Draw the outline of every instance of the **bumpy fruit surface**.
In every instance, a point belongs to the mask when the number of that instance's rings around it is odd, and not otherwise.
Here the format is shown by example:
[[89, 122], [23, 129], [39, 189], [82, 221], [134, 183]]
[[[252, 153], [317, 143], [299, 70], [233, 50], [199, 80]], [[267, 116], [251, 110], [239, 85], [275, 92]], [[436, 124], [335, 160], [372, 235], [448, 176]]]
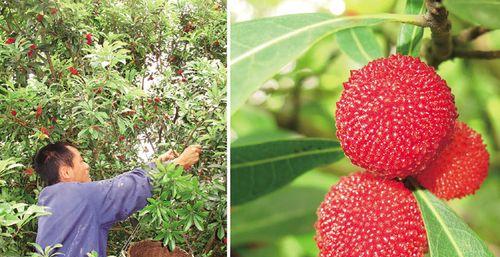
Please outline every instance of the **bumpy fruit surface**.
[[435, 158], [440, 147], [449, 139], [457, 114], [453, 96], [445, 81], [429, 66], [418, 59], [410, 56], [393, 55], [389, 57], [374, 60], [361, 69], [352, 71], [349, 80], [344, 83], [344, 89], [340, 99], [337, 103], [336, 118], [337, 136], [345, 153], [353, 163], [373, 173], [387, 178], [404, 177], [417, 174], [422, 170]]
[[421, 257], [427, 249], [427, 240], [423, 221], [415, 199], [410, 191], [400, 182], [376, 177], [368, 173], [358, 173], [342, 178], [338, 184], [332, 187], [317, 211], [318, 219], [315, 225], [316, 229], [316, 241], [319, 248], [321, 257], [343, 257], [378, 256]]
[[454, 198], [460, 198], [473, 193], [478, 189], [487, 176], [489, 163], [489, 155], [480, 135], [465, 124], [457, 121], [451, 141], [441, 152], [435, 161], [427, 169], [417, 176], [417, 180], [426, 188], [439, 197], [448, 200]]

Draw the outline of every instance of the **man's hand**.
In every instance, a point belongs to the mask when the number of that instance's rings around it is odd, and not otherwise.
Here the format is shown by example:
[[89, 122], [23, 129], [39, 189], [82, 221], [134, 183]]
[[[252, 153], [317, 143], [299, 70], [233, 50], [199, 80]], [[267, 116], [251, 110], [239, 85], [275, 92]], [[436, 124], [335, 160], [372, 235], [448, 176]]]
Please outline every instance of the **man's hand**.
[[179, 157], [173, 160], [174, 163], [180, 165], [184, 167], [184, 169], [188, 169], [193, 165], [199, 161], [199, 157], [201, 152], [201, 145], [190, 145], [185, 149]]
[[171, 149], [165, 153], [159, 156], [158, 159], [159, 161], [164, 162], [172, 160], [179, 156], [179, 154], [175, 151]]

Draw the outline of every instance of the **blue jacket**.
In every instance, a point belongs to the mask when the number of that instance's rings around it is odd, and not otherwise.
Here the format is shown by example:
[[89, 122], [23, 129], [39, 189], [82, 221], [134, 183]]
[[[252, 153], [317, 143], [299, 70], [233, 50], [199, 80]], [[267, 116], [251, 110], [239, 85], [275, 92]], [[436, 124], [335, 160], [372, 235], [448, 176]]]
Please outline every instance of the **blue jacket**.
[[56, 251], [63, 253], [65, 257], [86, 257], [89, 252], [96, 251], [100, 257], [106, 257], [108, 232], [114, 223], [125, 219], [135, 212], [143, 208], [147, 203], [147, 198], [151, 197], [152, 188], [146, 171], [138, 168], [111, 179], [85, 183], [58, 183], [44, 188], [40, 194], [37, 205], [46, 206], [51, 215], [38, 217], [38, 231], [36, 241], [42, 248], [59, 243], [64, 246]]

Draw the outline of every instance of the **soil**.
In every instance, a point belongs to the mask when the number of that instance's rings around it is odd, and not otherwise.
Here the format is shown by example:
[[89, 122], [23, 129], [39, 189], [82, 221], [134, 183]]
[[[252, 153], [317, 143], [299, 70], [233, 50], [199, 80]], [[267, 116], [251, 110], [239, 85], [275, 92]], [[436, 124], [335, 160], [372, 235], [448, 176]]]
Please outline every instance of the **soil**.
[[175, 250], [173, 252], [169, 252], [168, 247], [163, 247], [161, 242], [159, 241], [144, 240], [142, 241], [136, 242], [131, 245], [128, 250], [128, 257], [192, 257], [185, 251], [176, 246]]

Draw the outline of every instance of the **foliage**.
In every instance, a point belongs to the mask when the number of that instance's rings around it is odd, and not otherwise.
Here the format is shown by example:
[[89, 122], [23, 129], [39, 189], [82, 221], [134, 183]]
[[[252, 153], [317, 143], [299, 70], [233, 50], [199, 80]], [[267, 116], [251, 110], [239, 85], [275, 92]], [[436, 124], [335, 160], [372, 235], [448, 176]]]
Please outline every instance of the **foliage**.
[[[4, 246], [8, 249], [8, 243], [12, 241], [16, 236], [21, 238], [25, 236], [23, 229], [24, 226], [37, 217], [45, 215], [50, 215], [50, 213], [46, 211], [44, 207], [17, 202], [7, 198], [2, 190], [2, 196], [0, 199], [0, 245]], [[11, 158], [6, 160], [0, 160], [0, 184], [3, 188], [7, 183], [4, 179], [7, 175], [15, 172], [15, 168], [23, 165], [15, 163], [15, 159]]]
[[62, 245], [60, 244], [56, 244], [53, 246], [47, 246], [44, 248], [43, 248], [39, 245], [35, 243], [30, 244], [35, 248], [36, 252], [33, 253], [29, 256], [34, 257], [53, 257], [61, 255], [63, 255], [62, 253], [58, 252], [57, 253], [57, 249], [62, 247]]
[[[215, 196], [202, 207], [208, 218], [201, 230], [190, 228], [188, 239], [197, 238], [197, 243], [192, 245], [194, 253], [223, 251], [225, 246], [221, 240], [216, 240], [207, 246], [214, 231], [227, 223], [220, 215], [225, 212], [224, 185], [226, 141], [225, 112], [226, 105], [225, 56], [226, 17], [223, 3], [217, 0], [163, 1], [49, 1], [8, 1], [4, 3], [0, 17], [0, 143], [0, 159], [16, 158], [25, 167], [24, 171], [17, 168], [5, 176], [10, 188], [2, 187], [1, 201], [36, 204], [36, 197], [42, 188], [41, 182], [30, 167], [31, 159], [38, 149], [50, 142], [69, 140], [76, 143], [82, 155], [91, 168], [91, 177], [95, 180], [110, 178], [141, 164], [153, 157], [170, 149], [180, 152], [189, 144], [202, 144], [203, 150], [200, 163], [188, 171]], [[36, 230], [35, 221], [30, 221], [7, 244], [0, 244], [0, 255], [7, 251], [4, 245], [8, 245], [10, 254], [23, 255], [31, 251], [27, 242], [33, 242]], [[135, 217], [116, 225], [110, 233], [108, 249], [111, 254], [119, 254], [135, 226]], [[138, 230], [131, 241], [157, 236], [159, 230]], [[212, 186], [210, 181], [219, 181], [223, 186]], [[183, 240], [175, 243], [183, 247], [187, 246]]]
[[[156, 231], [161, 228], [154, 239], [163, 241], [164, 245], [168, 245], [170, 250], [174, 250], [177, 243], [182, 242], [186, 244], [191, 248], [191, 244], [197, 245], [197, 231], [204, 231], [207, 227], [213, 234], [210, 240], [222, 240], [225, 236], [224, 220], [226, 219], [224, 212], [218, 214], [217, 205], [222, 201], [226, 201], [223, 177], [215, 178], [209, 183], [201, 181], [197, 177], [190, 174], [186, 174], [182, 167], [171, 164], [164, 165], [157, 163], [158, 170], [151, 171], [151, 176], [153, 179], [155, 188], [153, 193], [155, 197], [148, 199], [149, 204], [140, 213], [142, 224], [147, 224], [147, 230]], [[208, 215], [212, 212], [212, 216]]]
[[232, 200], [232, 205], [235, 206], [254, 199], [266, 194], [288, 183], [301, 174], [306, 171], [322, 164], [327, 164], [341, 158], [342, 152], [338, 141], [319, 139], [289, 139], [287, 140], [278, 140], [265, 143], [236, 146], [232, 147], [233, 158], [231, 169], [235, 174], [231, 178], [231, 183], [234, 187], [231, 194]]
[[[265, 162], [268, 156], [258, 155], [251, 148], [244, 152], [241, 146], [250, 145], [261, 146], [259, 153], [279, 151], [279, 141], [297, 141], [295, 137], [335, 139], [334, 115], [337, 101], [342, 90], [342, 84], [349, 76], [349, 70], [357, 69], [373, 59], [395, 52], [423, 58], [432, 41], [430, 30], [420, 22], [426, 10], [423, 0], [392, 1], [377, 2], [346, 0], [346, 12], [340, 17], [323, 13], [329, 6], [320, 6], [317, 13], [293, 14], [232, 23], [231, 32], [231, 87], [232, 121], [231, 166], [238, 165], [240, 161], [235, 155], [251, 163]], [[299, 165], [287, 165], [296, 156], [307, 151], [297, 151], [271, 166], [252, 165], [253, 169], [233, 169], [231, 178], [246, 177], [244, 183], [251, 181], [286, 181], [286, 183], [259, 183], [258, 198], [239, 205], [254, 191], [248, 188], [242, 193], [239, 188], [231, 187], [232, 203], [232, 251], [242, 256], [317, 256], [318, 252], [314, 240], [314, 222], [317, 203], [323, 200], [324, 195], [340, 176], [359, 170], [345, 158], [321, 167], [321, 162], [307, 168], [311, 170], [305, 173]], [[499, 244], [498, 233], [492, 232], [492, 227], [497, 228], [498, 190], [493, 189], [498, 183], [499, 126], [500, 116], [490, 108], [497, 105], [500, 91], [495, 86], [500, 82], [499, 62], [464, 59], [453, 56], [454, 60], [446, 60], [435, 67], [451, 88], [462, 120], [481, 133], [491, 156], [489, 176], [476, 195], [448, 203], [459, 216], [425, 190], [415, 190], [431, 238], [447, 233], [447, 237], [439, 237], [441, 247], [437, 250], [431, 245], [429, 256], [439, 256], [440, 251], [451, 250], [442, 244], [459, 246], [453, 251], [476, 257], [480, 249], [484, 256], [491, 256]], [[466, 51], [470, 49], [489, 50], [498, 49], [499, 33], [479, 28], [485, 36], [464, 38], [465, 32], [477, 30], [471, 23], [495, 30], [493, 11], [498, 11], [493, 1], [487, 1], [488, 5], [483, 7], [480, 3], [460, 1], [442, 1], [451, 13], [453, 47]], [[268, 16], [272, 9], [281, 10], [291, 7], [282, 1], [260, 3], [250, 0], [246, 2], [257, 16]], [[481, 204], [492, 207], [475, 213], [469, 207]], [[375, 9], [379, 12], [395, 12], [400, 14], [378, 14], [362, 15]], [[314, 5], [307, 1], [301, 1], [304, 7]], [[236, 11], [232, 17], [247, 16]], [[297, 175], [297, 179], [286, 180], [291, 174]], [[271, 173], [273, 178], [263, 179]], [[476, 249], [472, 255], [467, 250]], [[492, 17], [487, 22], [484, 17]]]

